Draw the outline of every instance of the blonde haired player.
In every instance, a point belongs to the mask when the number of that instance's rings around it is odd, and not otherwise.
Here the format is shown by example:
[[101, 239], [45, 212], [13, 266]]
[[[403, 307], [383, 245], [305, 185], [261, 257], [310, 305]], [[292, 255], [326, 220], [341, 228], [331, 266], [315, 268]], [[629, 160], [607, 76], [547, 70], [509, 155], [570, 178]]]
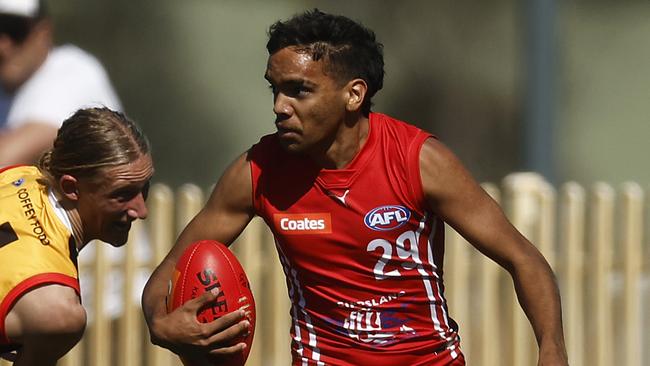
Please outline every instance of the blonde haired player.
[[42, 156], [38, 166], [19, 166], [0, 168], [0, 269], [0, 350], [9, 358], [15, 359], [15, 366], [52, 366], [80, 340], [85, 328], [86, 314], [80, 302], [77, 266], [76, 262], [77, 254], [89, 241], [97, 239], [118, 247], [125, 244], [132, 221], [145, 218], [147, 214], [145, 201], [153, 168], [148, 141], [136, 125], [120, 113], [105, 108], [81, 109], [62, 123], [52, 148]]

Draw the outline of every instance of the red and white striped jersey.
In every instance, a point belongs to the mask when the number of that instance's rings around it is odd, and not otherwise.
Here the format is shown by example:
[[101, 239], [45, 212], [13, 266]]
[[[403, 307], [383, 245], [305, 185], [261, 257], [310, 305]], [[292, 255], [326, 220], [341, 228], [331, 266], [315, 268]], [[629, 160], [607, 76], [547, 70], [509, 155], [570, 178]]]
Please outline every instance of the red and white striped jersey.
[[419, 154], [423, 143], [431, 135], [413, 126], [381, 114], [371, 113], [369, 135], [362, 149], [346, 168], [334, 170], [321, 169], [305, 156], [284, 152], [274, 135], [265, 136], [249, 152], [256, 213], [264, 219], [274, 234], [278, 253], [286, 275], [293, 323], [291, 328], [293, 365], [464, 365], [455, 322], [448, 316], [443, 283], [444, 223], [427, 208], [423, 193], [419, 169]]

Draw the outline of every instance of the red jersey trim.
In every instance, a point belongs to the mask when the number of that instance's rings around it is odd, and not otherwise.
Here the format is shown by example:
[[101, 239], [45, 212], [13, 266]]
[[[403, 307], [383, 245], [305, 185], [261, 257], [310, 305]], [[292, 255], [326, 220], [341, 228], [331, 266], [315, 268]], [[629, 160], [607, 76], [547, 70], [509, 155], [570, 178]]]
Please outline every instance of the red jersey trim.
[[407, 154], [408, 179], [410, 183], [409, 185], [410, 189], [409, 192], [412, 196], [416, 207], [421, 207], [424, 212], [429, 211], [428, 206], [424, 192], [420, 168], [420, 156], [423, 145], [428, 138], [434, 138], [436, 137], [422, 130], [420, 130], [413, 142], [409, 147]]
[[255, 166], [252, 155], [252, 149], [250, 149], [248, 153], [247, 160], [249, 166], [251, 177], [251, 197], [253, 205], [254, 212], [259, 212], [260, 204], [256, 198], [257, 192], [257, 179], [260, 177], [256, 174], [259, 170], [259, 168]]
[[8, 338], [5, 332], [5, 319], [11, 308], [19, 298], [29, 291], [39, 286], [50, 284], [59, 284], [73, 288], [80, 295], [80, 289], [78, 279], [70, 276], [59, 273], [43, 273], [31, 277], [21, 282], [12, 289], [0, 303], [0, 345], [8, 345], [12, 343]]
[[250, 166], [252, 190], [251, 191], [255, 213], [260, 216], [264, 207], [264, 200], [260, 191], [260, 181], [262, 178], [262, 171], [264, 167], [270, 164], [269, 157], [277, 153], [281, 148], [274, 139], [276, 138], [276, 134], [270, 134], [268, 135], [262, 136], [258, 142], [252, 145], [248, 152], [247, 160]]
[[26, 166], [28, 165], [21, 164], [17, 164], [15, 165], [11, 165], [0, 168], [0, 173], [2, 173], [6, 171], [11, 169], [21, 167]]

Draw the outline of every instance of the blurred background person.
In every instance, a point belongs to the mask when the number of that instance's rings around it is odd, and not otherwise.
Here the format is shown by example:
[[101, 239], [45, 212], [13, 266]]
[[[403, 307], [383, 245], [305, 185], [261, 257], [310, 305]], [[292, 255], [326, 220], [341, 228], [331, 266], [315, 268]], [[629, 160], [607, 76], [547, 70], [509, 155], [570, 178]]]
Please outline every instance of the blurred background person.
[[53, 27], [42, 0], [0, 0], [0, 97], [0, 165], [33, 163], [41, 153], [49, 147], [54, 139], [60, 123], [81, 107], [104, 106], [116, 110], [122, 110], [121, 105], [104, 68], [96, 58], [76, 46], [71, 45], [53, 46]]

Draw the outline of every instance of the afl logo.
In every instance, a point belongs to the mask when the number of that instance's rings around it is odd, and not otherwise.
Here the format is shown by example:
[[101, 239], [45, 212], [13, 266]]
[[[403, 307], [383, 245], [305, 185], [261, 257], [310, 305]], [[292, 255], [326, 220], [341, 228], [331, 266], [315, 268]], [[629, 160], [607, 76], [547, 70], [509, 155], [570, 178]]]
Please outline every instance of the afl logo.
[[406, 207], [395, 205], [384, 205], [376, 208], [368, 212], [365, 216], [364, 221], [366, 226], [371, 229], [377, 231], [386, 231], [395, 229], [403, 225], [409, 220], [411, 213]]

